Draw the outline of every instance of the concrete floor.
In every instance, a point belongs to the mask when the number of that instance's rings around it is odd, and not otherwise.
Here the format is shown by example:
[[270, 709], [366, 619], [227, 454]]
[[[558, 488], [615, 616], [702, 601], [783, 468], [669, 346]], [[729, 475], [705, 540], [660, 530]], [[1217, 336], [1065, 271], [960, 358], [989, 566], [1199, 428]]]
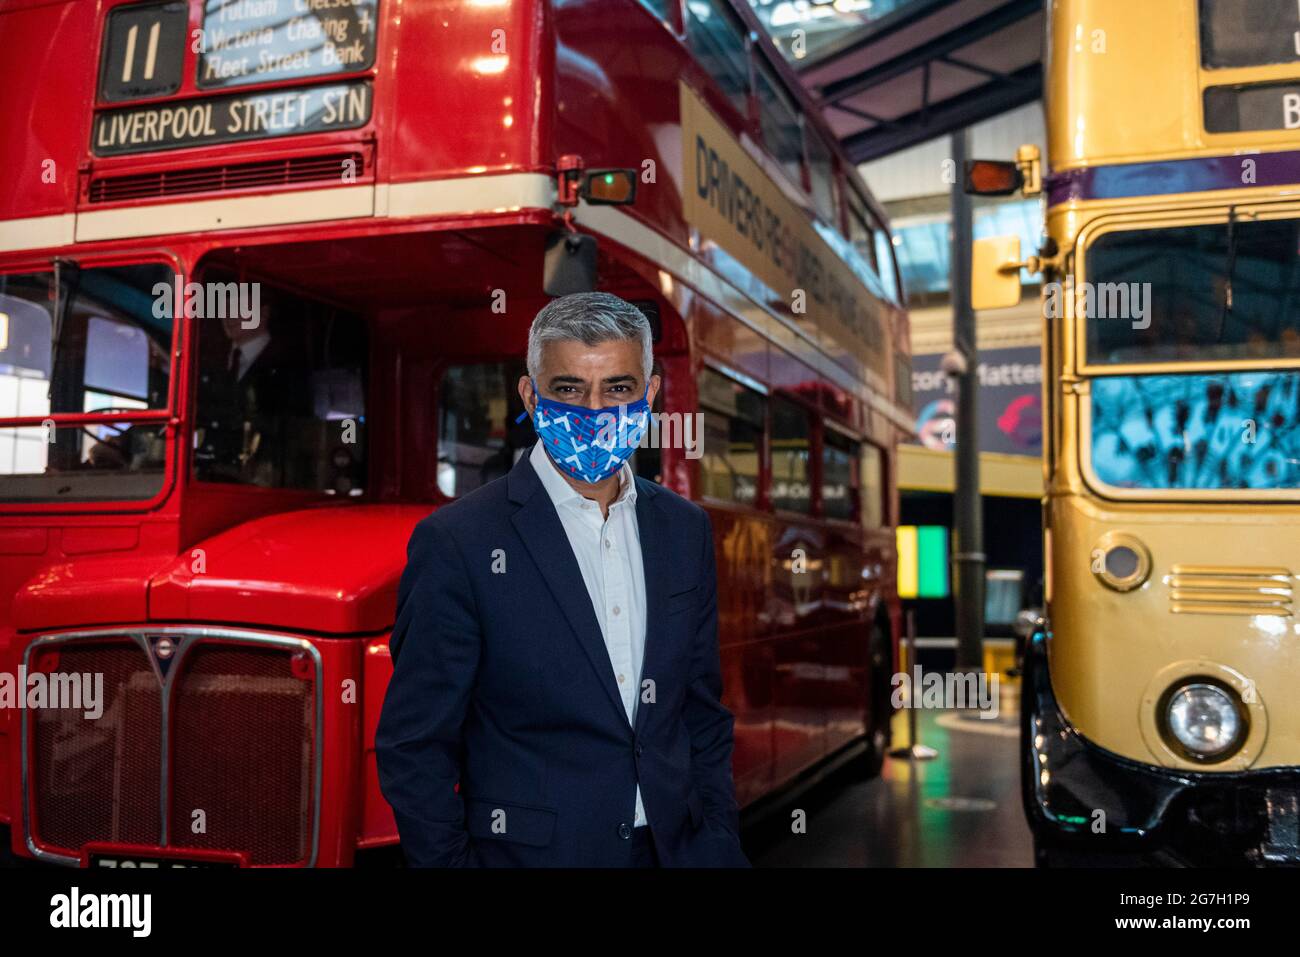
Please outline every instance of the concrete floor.
[[[940, 752], [935, 760], [914, 763], [889, 757], [880, 776], [865, 782], [844, 772], [787, 801], [767, 819], [744, 833], [744, 843], [754, 867], [1032, 867], [1032, 844], [1019, 799], [1017, 705], [1012, 694], [1004, 694], [1000, 717], [992, 721], [966, 717], [955, 711], [917, 711], [920, 741]], [[893, 730], [894, 745], [908, 744], [907, 712], [897, 713]], [[793, 812], [806, 811], [806, 833], [792, 833]]]

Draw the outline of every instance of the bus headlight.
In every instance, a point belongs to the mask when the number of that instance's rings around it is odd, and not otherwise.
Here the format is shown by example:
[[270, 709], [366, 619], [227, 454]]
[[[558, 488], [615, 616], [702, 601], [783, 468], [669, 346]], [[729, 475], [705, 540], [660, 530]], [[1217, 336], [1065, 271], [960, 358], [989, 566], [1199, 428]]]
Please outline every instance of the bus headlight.
[[1171, 748], [1188, 760], [1207, 763], [1222, 761], [1239, 751], [1249, 733], [1249, 718], [1243, 703], [1232, 689], [1212, 679], [1192, 678], [1183, 683], [1174, 685], [1165, 693], [1157, 710], [1167, 742]]

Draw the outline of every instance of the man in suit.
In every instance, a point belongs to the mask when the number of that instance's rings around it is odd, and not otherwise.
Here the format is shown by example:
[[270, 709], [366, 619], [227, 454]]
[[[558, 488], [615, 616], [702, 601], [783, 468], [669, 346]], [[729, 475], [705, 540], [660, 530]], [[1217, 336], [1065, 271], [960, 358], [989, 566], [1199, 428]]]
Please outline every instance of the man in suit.
[[281, 322], [277, 304], [268, 298], [261, 302], [256, 322], [246, 325], [240, 316], [225, 317], [206, 326], [199, 371], [197, 423], [200, 439], [195, 457], [200, 479], [266, 486], [299, 485], [314, 479], [304, 465], [300, 437], [305, 426], [313, 421], [312, 399], [304, 341], [293, 336], [294, 325]]
[[380, 787], [393, 809], [408, 862], [414, 866], [749, 866], [740, 846], [732, 775], [733, 717], [721, 703], [714, 550], [709, 518], [698, 506], [634, 474], [627, 462], [661, 382], [652, 370], [651, 327], [639, 309], [608, 293], [586, 293], [556, 299], [539, 312], [530, 329], [527, 369], [517, 388], [540, 439], [506, 474], [421, 520], [411, 537], [390, 646], [394, 667], [375, 738]]

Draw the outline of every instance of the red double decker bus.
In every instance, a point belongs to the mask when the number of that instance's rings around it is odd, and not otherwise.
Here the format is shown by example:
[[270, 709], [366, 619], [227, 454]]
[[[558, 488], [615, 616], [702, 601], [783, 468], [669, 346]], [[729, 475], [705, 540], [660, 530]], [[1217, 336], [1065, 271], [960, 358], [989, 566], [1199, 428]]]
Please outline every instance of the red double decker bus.
[[532, 438], [514, 393], [530, 321], [551, 294], [595, 285], [637, 303], [651, 317], [664, 385], [657, 410], [682, 438], [637, 450], [634, 468], [708, 507], [716, 536], [725, 703], [736, 713], [735, 777], [742, 806], [837, 758], [877, 766], [886, 743], [898, 608], [894, 584], [895, 440], [910, 427], [908, 329], [884, 216], [746, 7], [723, 0], [465, 0], [2, 0], [0, 34], [15, 82], [0, 87], [0, 133], [12, 161], [0, 215], [0, 805], [14, 854], [67, 864], [351, 865], [360, 850], [394, 845], [395, 824], [377, 786], [372, 737], [391, 668], [387, 645], [409, 533], [431, 509], [505, 473]]

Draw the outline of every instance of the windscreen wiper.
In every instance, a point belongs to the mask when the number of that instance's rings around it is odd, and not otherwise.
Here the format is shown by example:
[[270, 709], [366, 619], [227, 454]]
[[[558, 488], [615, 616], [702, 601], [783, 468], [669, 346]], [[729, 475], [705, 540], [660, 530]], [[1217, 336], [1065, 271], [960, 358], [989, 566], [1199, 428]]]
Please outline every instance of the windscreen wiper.
[[1225, 286], [1223, 306], [1220, 314], [1217, 333], [1215, 339], [1215, 345], [1221, 344], [1226, 327], [1227, 318], [1233, 307], [1233, 282], [1237, 252], [1236, 207], [1232, 206], [1229, 211], [1227, 226], [1227, 255], [1225, 271]]

